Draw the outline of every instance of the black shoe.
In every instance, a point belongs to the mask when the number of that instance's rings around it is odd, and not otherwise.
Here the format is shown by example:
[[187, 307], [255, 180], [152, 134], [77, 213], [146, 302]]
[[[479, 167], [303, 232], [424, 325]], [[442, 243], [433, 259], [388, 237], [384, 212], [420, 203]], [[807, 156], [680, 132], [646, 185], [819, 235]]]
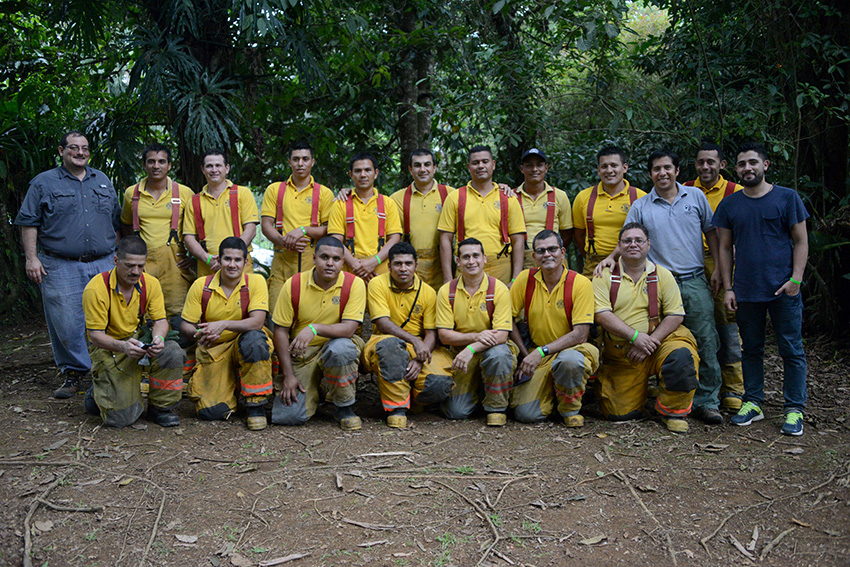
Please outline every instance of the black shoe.
[[690, 415], [708, 425], [721, 425], [723, 422], [723, 418], [718, 409], [705, 407], [694, 407]]
[[152, 422], [162, 427], [174, 427], [179, 425], [180, 421], [178, 416], [173, 410], [161, 408], [148, 404], [147, 419]]
[[69, 370], [69, 371], [59, 374], [66, 379], [61, 387], [54, 391], [53, 397], [57, 399], [68, 399], [76, 395], [80, 387], [81, 379], [86, 374], [78, 371]]
[[93, 386], [87, 390], [84, 399], [84, 408], [87, 414], [96, 416], [100, 416], [100, 411], [93, 397]]

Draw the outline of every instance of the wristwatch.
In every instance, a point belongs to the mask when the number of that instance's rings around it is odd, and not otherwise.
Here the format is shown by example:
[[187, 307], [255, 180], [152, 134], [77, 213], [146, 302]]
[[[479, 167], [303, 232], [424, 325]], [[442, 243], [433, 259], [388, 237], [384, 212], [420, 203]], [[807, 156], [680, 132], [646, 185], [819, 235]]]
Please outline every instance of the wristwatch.
[[544, 355], [544, 356], [548, 356], [550, 351], [549, 350], [548, 346], [542, 346], [541, 349]]

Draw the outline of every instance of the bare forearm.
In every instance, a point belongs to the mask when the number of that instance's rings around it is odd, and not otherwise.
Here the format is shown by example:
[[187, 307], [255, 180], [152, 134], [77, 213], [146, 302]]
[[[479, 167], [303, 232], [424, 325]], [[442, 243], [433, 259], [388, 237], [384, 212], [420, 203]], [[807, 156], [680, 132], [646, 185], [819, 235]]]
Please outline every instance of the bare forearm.
[[358, 321], [345, 320], [335, 324], [313, 324], [313, 328], [315, 329], [318, 336], [329, 338], [352, 338], [359, 325]]
[[525, 233], [518, 233], [510, 236], [511, 240], [511, 257], [512, 265], [511, 280], [515, 279], [523, 269], [524, 259]]
[[243, 229], [240, 237], [246, 244], [246, 245], [250, 246], [253, 240], [256, 235], [256, 223], [251, 222], [243, 225]]
[[659, 341], [663, 341], [666, 337], [680, 326], [684, 320], [684, 316], [666, 316], [651, 334], [651, 336]]
[[586, 256], [586, 252], [585, 248], [586, 244], [585, 240], [586, 230], [582, 229], [574, 228], [573, 233], [573, 242], [577, 250], [582, 257]]
[[282, 234], [275, 228], [275, 220], [270, 217], [262, 217], [261, 222], [261, 230], [263, 235], [274, 245], [280, 247], [284, 247], [284, 239]]
[[208, 256], [208, 254], [203, 248], [195, 235], [186, 234], [184, 237], [184, 244], [189, 253], [200, 261], [205, 261]]
[[379, 250], [377, 255], [381, 261], [381, 263], [387, 261], [390, 248], [395, 244], [400, 241], [402, 235], [398, 234], [393, 234], [388, 236], [386, 241], [383, 247]]
[[580, 324], [582, 325], [577, 325], [568, 333], [560, 337], [546, 345], [537, 345], [540, 346], [548, 346], [550, 355], [577, 345], [587, 342], [589, 334], [589, 324]]
[[518, 347], [520, 352], [523, 357], [528, 355], [528, 350], [525, 345], [523, 340], [515, 323], [514, 324], [511, 333], [511, 338]]
[[440, 261], [444, 282], [449, 282], [452, 278], [452, 273], [451, 268], [453, 252], [452, 242], [454, 235], [453, 233], [445, 232], [440, 232]]
[[27, 260], [34, 260], [37, 256], [37, 244], [38, 228], [31, 226], [23, 226], [21, 230], [22, 239], [22, 243]]

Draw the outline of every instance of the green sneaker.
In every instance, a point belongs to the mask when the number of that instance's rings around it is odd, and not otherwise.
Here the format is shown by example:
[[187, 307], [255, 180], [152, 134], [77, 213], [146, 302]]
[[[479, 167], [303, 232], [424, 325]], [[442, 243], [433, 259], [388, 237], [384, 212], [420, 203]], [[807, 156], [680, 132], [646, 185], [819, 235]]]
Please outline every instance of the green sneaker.
[[803, 413], [796, 411], [793, 411], [786, 413], [785, 420], [780, 432], [785, 435], [800, 436], [803, 434]]
[[736, 415], [732, 416], [731, 423], [740, 426], [746, 426], [751, 424], [752, 422], [764, 419], [764, 414], [759, 406], [751, 402], [745, 402]]

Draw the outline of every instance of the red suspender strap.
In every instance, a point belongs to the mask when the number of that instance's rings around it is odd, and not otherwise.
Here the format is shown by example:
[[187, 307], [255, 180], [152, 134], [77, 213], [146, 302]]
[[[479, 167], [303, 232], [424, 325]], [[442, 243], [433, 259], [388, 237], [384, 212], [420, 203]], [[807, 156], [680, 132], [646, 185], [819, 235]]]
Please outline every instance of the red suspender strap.
[[384, 247], [386, 228], [386, 214], [384, 196], [378, 193], [377, 198], [378, 233], [379, 240], [378, 247], [378, 252]]
[[352, 254], [354, 254], [354, 239], [355, 233], [354, 214], [353, 207], [354, 191], [353, 188], [345, 202], [346, 212], [346, 242]]
[[573, 305], [572, 298], [575, 279], [577, 275], [577, 272], [568, 269], [564, 284], [563, 293], [563, 299], [564, 307], [570, 329], [573, 327], [572, 320], [572, 309]]
[[298, 319], [301, 285], [301, 272], [295, 274], [290, 278], [291, 294], [291, 298], [293, 310], [293, 315], [292, 328], [294, 328]]
[[465, 213], [467, 201], [467, 194], [468, 190], [466, 186], [459, 189], [458, 198], [457, 223], [457, 239], [458, 243], [465, 239]]
[[206, 249], [205, 242], [205, 236], [204, 222], [201, 210], [201, 194], [194, 194], [192, 198], [192, 202], [193, 214], [195, 221], [196, 236], [202, 246]]
[[683, 185], [691, 187], [695, 186], [695, 180], [689, 180], [691, 181], [686, 181]]
[[403, 236], [405, 241], [410, 242], [410, 211], [412, 196], [412, 184], [404, 191], [403, 202]]
[[350, 296], [350, 291], [356, 276], [353, 273], [343, 272], [343, 282], [340, 297], [340, 319], [341, 321], [346, 306]]
[[132, 227], [134, 234], [138, 235], [140, 228], [140, 222], [139, 218], [138, 209], [140, 197], [140, 185], [141, 184], [137, 183], [134, 188], [132, 199]]
[[485, 298], [486, 306], [491, 325], [492, 327], [492, 321], [495, 308], [494, 298], [495, 298], [496, 279], [492, 276], [488, 276], [488, 286]]
[[556, 197], [554, 189], [547, 192], [547, 201], [546, 222], [545, 227], [549, 230], [554, 230], [554, 225], [556, 206]]
[[141, 274], [140, 281], [139, 323], [139, 325], [143, 324], [146, 312], [147, 302], [147, 294], [146, 283], [144, 274]]
[[633, 186], [630, 185], [628, 189], [630, 204], [630, 205], [634, 203], [637, 199], [637, 189]]
[[500, 223], [501, 227], [502, 241], [506, 246], [510, 244], [509, 229], [509, 199], [500, 189], [496, 188], [494, 190], [499, 190], [500, 210], [500, 217], [501, 215]]
[[246, 273], [244, 276], [244, 285], [240, 289], [240, 300], [242, 311], [242, 319], [244, 320], [248, 317], [250, 300], [250, 293], [248, 285], [249, 276]]
[[437, 184], [437, 188], [440, 195], [441, 200], [441, 204], [445, 204], [444, 203], [448, 195], [448, 189], [446, 185], [442, 184]]
[[524, 207], [522, 195], [518, 192], [518, 188], [516, 188], [512, 190], [516, 193], [519, 204], [523, 213], [523, 217], [525, 217], [524, 212]]
[[649, 330], [650, 334], [659, 324], [658, 287], [657, 267], [654, 267], [652, 272], [646, 276], [648, 299]]
[[618, 296], [618, 292], [621, 280], [619, 262], [617, 262], [611, 270], [610, 275], [610, 282], [609, 299], [613, 313]]
[[108, 299], [107, 320], [106, 328], [104, 328], [104, 332], [107, 332], [110, 320], [111, 314], [111, 290], [109, 282], [110, 271], [106, 271], [101, 273], [106, 289], [108, 295]]
[[454, 310], [455, 300], [456, 295], [457, 291], [458, 282], [458, 278], [454, 278], [450, 283], [448, 298], [452, 310]]
[[285, 192], [286, 192], [287, 182], [280, 182], [278, 189], [276, 204], [276, 210], [275, 225], [278, 231], [282, 232], [283, 222], [283, 204]]
[[229, 199], [234, 236], [240, 237], [242, 228], [241, 226], [239, 214], [238, 191], [238, 185], [231, 185], [229, 192]]
[[529, 321], [529, 311], [531, 303], [536, 286], [536, 280], [535, 276], [539, 269], [540, 268], [533, 268], [529, 270], [528, 279], [526, 285], [524, 305], [526, 321]]
[[725, 198], [731, 195], [735, 192], [735, 183], [731, 181], [727, 181], [726, 187], [724, 193], [724, 197], [722, 198]]
[[319, 208], [321, 197], [321, 187], [318, 182], [314, 182], [313, 186], [312, 197], [311, 222], [311, 227], [318, 227], [320, 223], [319, 220]]
[[586, 211], [586, 231], [587, 249], [588, 253], [596, 253], [594, 234], [594, 209], [598, 194], [598, 186], [594, 186], [591, 191], [588, 200]]
[[180, 217], [180, 210], [182, 202], [180, 196], [179, 186], [177, 182], [172, 180], [171, 193], [171, 206], [172, 204], [170, 233], [166, 244], [170, 246], [172, 240], [176, 240], [179, 242], [178, 230]]
[[205, 279], [201, 300], [201, 317], [200, 322], [206, 322], [206, 312], [207, 308], [212, 292], [213, 291], [209, 287], [214, 276], [215, 275], [208, 275]]

